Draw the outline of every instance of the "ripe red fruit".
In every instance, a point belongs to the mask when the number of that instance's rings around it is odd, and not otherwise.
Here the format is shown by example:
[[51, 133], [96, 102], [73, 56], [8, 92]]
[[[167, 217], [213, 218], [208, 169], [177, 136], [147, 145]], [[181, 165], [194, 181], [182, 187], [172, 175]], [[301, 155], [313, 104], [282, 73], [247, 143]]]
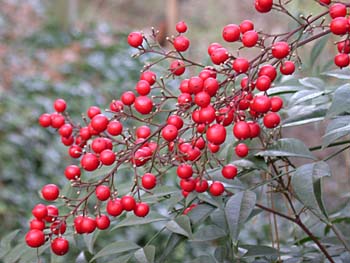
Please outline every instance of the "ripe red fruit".
[[100, 215], [95, 218], [96, 223], [96, 227], [101, 230], [103, 230], [107, 229], [110, 225], [110, 220], [108, 216], [103, 214]]
[[217, 48], [214, 50], [212, 52], [210, 56], [211, 59], [214, 64], [219, 65], [225, 62], [228, 58], [228, 53], [226, 49], [221, 47], [222, 48]]
[[121, 202], [123, 209], [127, 211], [131, 211], [135, 208], [136, 202], [133, 196], [126, 195], [121, 198]]
[[250, 130], [250, 138], [254, 138], [259, 136], [260, 134], [260, 127], [258, 123], [254, 122], [247, 122], [249, 126]]
[[211, 143], [217, 145], [219, 145], [225, 142], [226, 136], [226, 130], [223, 125], [219, 124], [212, 124], [208, 129], [206, 133], [207, 140]]
[[45, 216], [45, 221], [50, 222], [51, 222], [55, 221], [59, 214], [59, 211], [57, 207], [53, 205], [48, 205], [47, 208], [48, 213], [46, 217]]
[[186, 67], [185, 68], [185, 63], [181, 60], [177, 60], [173, 61], [170, 65], [170, 69], [169, 67], [171, 73], [177, 76], [178, 76], [182, 75], [185, 71]]
[[281, 109], [283, 105], [283, 101], [280, 97], [276, 96], [271, 98], [270, 97], [271, 107], [271, 111], [273, 112], [277, 112]]
[[175, 38], [173, 43], [174, 47], [178, 52], [182, 52], [186, 51], [189, 47], [190, 45], [190, 41], [184, 36], [179, 36]]
[[339, 3], [334, 3], [329, 9], [329, 13], [331, 17], [332, 18], [341, 17], [345, 17], [347, 13], [347, 10], [346, 5]]
[[245, 21], [242, 21], [240, 25], [239, 25], [241, 33], [244, 34], [246, 32], [254, 29], [254, 23], [252, 21], [248, 20], [243, 20]]
[[134, 104], [135, 109], [140, 113], [146, 115], [144, 114], [149, 114], [152, 110], [153, 106], [153, 102], [149, 97], [145, 96], [140, 96], [136, 98]]
[[71, 124], [65, 124], [61, 126], [58, 131], [59, 131], [59, 133], [62, 137], [67, 138], [71, 136], [73, 131], [73, 128]]
[[253, 30], [248, 30], [250, 31], [245, 32], [242, 37], [242, 42], [245, 47], [253, 47], [257, 44], [259, 37], [257, 32]]
[[350, 52], [350, 40], [344, 40], [346, 41], [342, 41], [337, 44], [337, 48], [339, 53], [344, 53], [349, 54]]
[[215, 49], [216, 50], [218, 48], [222, 48], [222, 45], [218, 43], [211, 43], [208, 47], [207, 51], [209, 56], [211, 56]]
[[95, 106], [90, 106], [88, 110], [87, 111], [87, 116], [91, 119], [95, 116], [102, 113], [101, 112], [101, 111], [99, 107]]
[[229, 164], [223, 167], [221, 172], [224, 178], [225, 177], [227, 179], [232, 179], [236, 177], [237, 175], [237, 167], [235, 165]]
[[112, 100], [112, 101], [109, 106], [110, 110], [114, 112], [121, 112], [119, 111], [123, 110], [124, 104], [119, 100]]
[[96, 155], [92, 153], [87, 153], [82, 157], [81, 162], [81, 166], [87, 171], [93, 171], [97, 169], [100, 163], [100, 162]]
[[107, 150], [103, 150], [100, 154], [99, 158], [102, 164], [105, 165], [111, 165], [115, 162], [116, 158], [116, 157], [115, 153], [111, 150], [109, 149], [105, 149]]
[[223, 39], [228, 42], [234, 42], [238, 40], [239, 40], [240, 36], [240, 30], [239, 26], [238, 26], [234, 24], [228, 24], [230, 25], [226, 25], [223, 29], [222, 34]]
[[290, 75], [294, 73], [295, 69], [295, 65], [293, 61], [284, 61], [280, 66], [280, 72], [284, 75]]
[[236, 123], [233, 128], [233, 133], [236, 138], [240, 140], [244, 140], [250, 138], [250, 128], [246, 121], [240, 121]]
[[182, 128], [183, 126], [183, 122], [182, 118], [177, 115], [173, 115], [169, 116], [167, 120], [167, 124], [171, 124], [175, 126], [178, 130]]
[[57, 255], [61, 256], [66, 254], [68, 252], [69, 248], [69, 243], [65, 238], [61, 237], [57, 237], [52, 241], [51, 246], [52, 251]]
[[45, 242], [45, 236], [43, 232], [43, 231], [36, 229], [32, 229], [26, 234], [25, 239], [26, 242], [28, 246], [35, 248], [42, 246]]
[[129, 106], [133, 104], [135, 100], [136, 96], [135, 95], [132, 91], [128, 91], [124, 92], [121, 96], [121, 101], [124, 105], [128, 105]]
[[41, 220], [34, 218], [36, 219], [33, 219], [31, 220], [29, 225], [31, 226], [29, 226], [31, 231], [33, 229], [41, 230], [41, 231], [45, 229], [45, 222]]
[[142, 176], [141, 181], [142, 185], [144, 188], [149, 190], [154, 188], [156, 185], [156, 176], [151, 173], [146, 173]]
[[66, 146], [71, 146], [74, 142], [74, 137], [72, 136], [68, 137], [61, 137], [61, 142]]
[[193, 173], [193, 171], [192, 166], [191, 166], [187, 164], [180, 164], [177, 168], [177, 172], [176, 170], [178, 177], [180, 177], [182, 179], [186, 179], [191, 177]]
[[322, 4], [329, 5], [331, 2], [331, 0], [320, 0], [318, 1]]
[[48, 210], [46, 205], [42, 204], [37, 204], [37, 206], [36, 204], [32, 210], [32, 213], [34, 217], [35, 217], [39, 220], [44, 219], [48, 214]]
[[341, 54], [337, 54], [334, 58], [334, 61], [335, 65], [336, 65], [341, 68], [346, 67], [348, 66], [350, 61], [349, 59], [349, 55], [344, 53], [339, 53]]
[[208, 188], [209, 185], [208, 184], [207, 180], [198, 178], [195, 179], [197, 179], [196, 182], [195, 191], [199, 193], [201, 193], [205, 192]]
[[99, 138], [95, 138], [92, 142], [91, 145], [91, 149], [96, 153], [100, 153], [107, 148], [107, 146], [106, 142], [104, 138], [98, 137]]
[[202, 123], [208, 124], [212, 123], [215, 119], [216, 117], [215, 112], [215, 108], [211, 105], [207, 105], [209, 106], [200, 109], [199, 112], [199, 122]]
[[219, 88], [219, 82], [214, 78], [210, 77], [204, 81], [203, 86], [203, 91], [207, 92], [211, 97], [214, 96]]
[[74, 165], [70, 165], [68, 166], [67, 166], [64, 173], [67, 179], [70, 180], [74, 180], [80, 177], [81, 173], [80, 168], [78, 166]]
[[265, 95], [260, 95], [262, 96], [258, 96], [254, 97], [254, 98], [250, 106], [251, 110], [252, 110], [258, 113], [265, 113], [270, 110], [271, 106], [271, 102], [269, 97]]
[[204, 83], [204, 81], [199, 77], [195, 76], [190, 78], [188, 83], [188, 87], [191, 94], [196, 94], [201, 91], [202, 91]]
[[214, 181], [210, 186], [209, 190], [210, 192], [213, 196], [219, 196], [224, 193], [225, 189], [224, 185], [220, 182], [218, 181]]
[[145, 217], [149, 212], [149, 205], [147, 203], [141, 202], [140, 203], [136, 203], [135, 206], [134, 210], [134, 214], [139, 217]]
[[63, 221], [58, 220], [54, 222], [53, 222], [50, 227], [51, 232], [56, 235], [63, 234], [65, 233], [66, 229], [66, 223]]
[[49, 127], [51, 124], [51, 115], [47, 113], [42, 114], [39, 118], [39, 124], [43, 127]]
[[211, 97], [207, 92], [203, 91], [199, 92], [195, 95], [194, 101], [198, 106], [203, 107], [207, 107], [210, 103]]
[[71, 146], [70, 146], [68, 151], [69, 155], [73, 158], [79, 158], [82, 154], [82, 148], [77, 145], [73, 145]]
[[193, 178], [189, 178], [187, 179], [181, 179], [180, 181], [180, 185], [181, 189], [187, 192], [191, 192], [195, 189], [196, 183], [194, 179]]
[[274, 81], [277, 75], [277, 72], [275, 67], [271, 65], [265, 65], [261, 67], [259, 71], [258, 76], [264, 76], [264, 75], [269, 77], [272, 80], [270, 81]]
[[41, 193], [44, 199], [48, 201], [53, 201], [57, 199], [59, 195], [59, 189], [57, 185], [53, 184], [48, 184], [44, 186], [43, 186], [41, 190]]
[[255, 7], [258, 12], [265, 13], [269, 12], [272, 8], [273, 4], [273, 0], [256, 0], [255, 3]]
[[105, 131], [107, 127], [109, 122], [108, 118], [104, 115], [103, 114], [99, 114], [95, 116], [94, 116], [91, 121], [91, 125], [93, 129], [97, 131], [99, 133]]
[[54, 107], [55, 111], [60, 112], [64, 112], [66, 109], [66, 104], [65, 100], [61, 99], [56, 99], [54, 103]]
[[217, 153], [220, 149], [220, 145], [212, 144], [214, 143], [210, 143], [209, 142], [208, 147], [210, 151], [210, 152], [215, 153]]
[[105, 201], [110, 197], [111, 191], [110, 193], [110, 188], [108, 186], [104, 185], [98, 185], [95, 190], [95, 194], [97, 199], [101, 201]]
[[187, 26], [185, 22], [183, 21], [181, 21], [177, 23], [176, 26], [176, 31], [179, 33], [185, 33], [187, 30]]
[[119, 215], [123, 212], [124, 209], [120, 199], [119, 198], [117, 199], [109, 200], [107, 203], [106, 210], [108, 214], [115, 217]]
[[268, 90], [271, 86], [271, 79], [267, 76], [263, 75], [259, 77], [258, 77], [256, 81], [256, 88], [260, 91], [264, 91]]
[[281, 42], [277, 42], [272, 45], [272, 54], [274, 57], [278, 59], [282, 59], [288, 56], [290, 52], [290, 47], [288, 43], [283, 41]]
[[131, 32], [128, 36], [127, 40], [129, 45], [135, 48], [136, 48], [142, 45], [143, 39], [143, 37], [141, 33], [139, 32]]
[[236, 58], [234, 61], [232, 66], [233, 68], [238, 74], [245, 73], [248, 71], [249, 67], [249, 63], [247, 59], [243, 58]]
[[249, 151], [249, 149], [247, 145], [243, 143], [239, 143], [235, 148], [235, 152], [237, 156], [243, 158], [247, 156]]
[[96, 227], [96, 222], [93, 218], [89, 217], [85, 216], [87, 217], [83, 217], [81, 222], [80, 223], [80, 228], [83, 234], [84, 233], [91, 233], [95, 231]]
[[146, 138], [150, 136], [151, 135], [151, 131], [149, 127], [144, 125], [139, 127], [136, 130], [136, 137], [139, 138]]
[[117, 136], [121, 134], [123, 129], [123, 128], [122, 124], [118, 121], [116, 120], [112, 120], [114, 121], [110, 121], [107, 127], [107, 131], [110, 135], [115, 136]]
[[148, 95], [150, 93], [151, 89], [151, 87], [149, 83], [145, 80], [139, 80], [138, 83], [137, 83], [135, 88], [138, 94], [142, 96]]
[[150, 71], [146, 71], [142, 73], [140, 77], [140, 80], [145, 80], [152, 86], [156, 81], [156, 74], [154, 72]]
[[219, 115], [216, 116], [216, 119], [217, 123], [224, 125], [222, 126], [227, 126], [231, 124], [234, 118], [234, 112], [227, 107], [225, 107], [220, 109], [219, 110]]
[[178, 100], [178, 104], [181, 106], [185, 106], [192, 102], [192, 98], [190, 94], [188, 93], [183, 93], [179, 95]]
[[173, 125], [171, 124], [167, 124], [162, 130], [161, 134], [164, 139], [169, 142], [173, 141], [177, 138], [178, 134], [178, 129]]
[[265, 115], [263, 119], [263, 122], [266, 128], [270, 128], [270, 129], [274, 128], [279, 125], [280, 121], [280, 117], [277, 113], [273, 112], [270, 112]]
[[51, 126], [54, 128], [58, 129], [63, 125], [65, 124], [65, 118], [61, 115], [56, 113], [52, 113], [54, 114], [51, 114]]
[[347, 19], [344, 17], [337, 17], [333, 19], [330, 24], [330, 29], [333, 34], [338, 35], [343, 35], [347, 33], [349, 28], [349, 24]]

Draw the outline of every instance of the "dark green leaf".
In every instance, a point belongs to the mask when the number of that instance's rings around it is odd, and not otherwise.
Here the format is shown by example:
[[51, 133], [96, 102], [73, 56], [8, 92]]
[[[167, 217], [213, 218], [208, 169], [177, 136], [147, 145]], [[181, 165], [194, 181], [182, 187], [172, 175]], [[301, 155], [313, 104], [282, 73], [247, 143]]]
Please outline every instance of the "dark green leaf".
[[248, 250], [244, 255], [243, 257], [260, 257], [267, 256], [269, 257], [278, 255], [278, 251], [275, 249], [271, 247], [258, 245], [240, 245], [240, 249], [241, 248]]
[[285, 138], [279, 140], [272, 145], [268, 147], [268, 149], [264, 151], [259, 152], [256, 154], [257, 156], [274, 157], [299, 157], [312, 159], [316, 159], [304, 143], [300, 140], [293, 138]]
[[253, 210], [256, 202], [256, 193], [249, 191], [245, 191], [243, 192], [239, 192], [234, 195], [227, 201], [225, 209], [225, 215], [230, 231], [230, 235], [233, 241], [237, 241], [240, 230], [243, 226], [244, 222], [246, 221]]
[[342, 137], [347, 135], [350, 134], [350, 124], [349, 126], [350, 121], [350, 117], [348, 116], [341, 116], [332, 120], [328, 125], [326, 129], [325, 134], [323, 137], [323, 140], [322, 147], [325, 148], [330, 144], [334, 142]]
[[199, 204], [194, 208], [187, 214], [189, 217], [193, 225], [196, 225], [205, 220], [212, 212], [215, 208], [213, 206], [206, 204]]
[[184, 236], [173, 233], [170, 236], [166, 245], [164, 248], [162, 253], [158, 260], [155, 262], [160, 263], [161, 263], [165, 262], [168, 257], [181, 242], [185, 239]]
[[156, 250], [155, 246], [151, 245], [149, 245], [142, 248], [141, 248], [135, 252], [135, 257], [139, 263], [152, 263], [154, 262], [155, 254], [155, 250]]
[[139, 249], [140, 247], [136, 244], [132, 242], [128, 241], [116, 241], [106, 246], [95, 255], [90, 261], [91, 262], [92, 262], [96, 259], [106, 256], [118, 254]]
[[92, 232], [94, 233], [83, 235], [83, 238], [87, 248], [88, 248], [88, 251], [92, 254], [94, 254], [94, 249], [93, 251], [94, 244], [97, 238], [101, 231], [99, 230], [95, 230], [97, 231]]
[[16, 230], [11, 232], [2, 238], [0, 244], [0, 258], [4, 257], [9, 251], [11, 248], [11, 244], [12, 242], [15, 238], [19, 232], [20, 230], [18, 229]]
[[130, 226], [140, 225], [147, 224], [160, 221], [167, 221], [170, 219], [155, 212], [151, 212], [145, 217], [138, 217], [132, 214], [127, 217], [111, 229], [111, 231], [121, 227]]
[[327, 117], [331, 117], [336, 116], [342, 113], [350, 113], [350, 84], [346, 84], [341, 86], [335, 90], [334, 95], [331, 106], [330, 107], [327, 113]]
[[175, 233], [185, 236], [189, 238], [192, 236], [192, 230], [190, 220], [188, 216], [186, 215], [182, 215], [178, 217], [177, 217], [173, 220], [169, 221], [166, 225], [166, 228], [172, 232]]
[[147, 193], [142, 196], [142, 200], [144, 201], [151, 202], [157, 202], [158, 199], [165, 196], [168, 196], [174, 193], [179, 192], [179, 189], [175, 187], [171, 186], [165, 186], [156, 187], [152, 194]]
[[198, 257], [190, 262], [191, 263], [214, 263], [216, 262], [215, 259], [208, 255], [202, 255]]
[[222, 229], [215, 225], [208, 225], [200, 228], [194, 233], [192, 241], [200, 241], [200, 242], [213, 240], [224, 237], [228, 234]]
[[305, 89], [304, 87], [300, 86], [277, 86], [279, 87], [274, 87], [269, 89], [267, 92], [269, 96], [283, 94], [294, 93], [301, 90]]

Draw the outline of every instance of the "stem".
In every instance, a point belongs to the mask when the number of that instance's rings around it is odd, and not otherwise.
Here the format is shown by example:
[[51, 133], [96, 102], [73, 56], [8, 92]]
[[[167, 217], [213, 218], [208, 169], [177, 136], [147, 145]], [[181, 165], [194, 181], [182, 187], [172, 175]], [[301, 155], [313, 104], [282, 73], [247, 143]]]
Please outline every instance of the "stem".
[[[342, 141], [334, 143], [329, 144], [326, 148], [328, 148], [341, 145], [345, 144], [350, 143], [350, 140], [344, 140], [346, 141]], [[314, 151], [321, 150], [323, 146], [321, 145], [317, 145], [319, 146], [315, 146], [308, 149], [311, 151]]]
[[329, 226], [333, 231], [334, 233], [344, 246], [349, 252], [350, 250], [350, 246], [347, 242], [345, 238], [341, 232], [339, 230], [335, 224], [329, 224]]

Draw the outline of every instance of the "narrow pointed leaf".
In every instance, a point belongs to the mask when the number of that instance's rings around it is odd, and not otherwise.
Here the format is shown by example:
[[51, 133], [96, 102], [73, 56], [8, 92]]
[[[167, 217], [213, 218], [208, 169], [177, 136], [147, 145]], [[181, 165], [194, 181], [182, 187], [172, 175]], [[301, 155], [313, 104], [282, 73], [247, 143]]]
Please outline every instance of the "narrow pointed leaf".
[[117, 241], [106, 246], [95, 255], [90, 261], [91, 262], [92, 262], [96, 259], [106, 256], [118, 254], [122, 253], [139, 249], [140, 247], [136, 244], [132, 242], [128, 241]]
[[166, 228], [172, 232], [175, 233], [185, 236], [189, 238], [192, 236], [192, 233], [190, 220], [188, 216], [186, 215], [182, 215], [170, 221], [166, 224]]
[[335, 90], [334, 95], [331, 106], [330, 107], [327, 113], [327, 117], [337, 116], [338, 115], [342, 113], [350, 113], [350, 84], [346, 84], [341, 86]]
[[155, 250], [156, 250], [155, 246], [151, 245], [149, 245], [142, 248], [141, 248], [135, 252], [134, 257], [135, 255], [136, 260], [140, 263], [152, 263], [154, 262], [155, 254]]
[[194, 233], [192, 241], [196, 241], [200, 242], [213, 240], [224, 237], [228, 234], [222, 229], [215, 225], [208, 225], [203, 227], [202, 227], [197, 230], [196, 233]]

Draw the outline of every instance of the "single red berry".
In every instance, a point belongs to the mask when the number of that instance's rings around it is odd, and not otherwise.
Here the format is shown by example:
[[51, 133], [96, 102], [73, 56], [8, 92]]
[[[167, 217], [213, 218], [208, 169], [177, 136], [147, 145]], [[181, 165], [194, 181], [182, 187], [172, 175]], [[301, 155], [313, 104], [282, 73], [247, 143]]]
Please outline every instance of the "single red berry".
[[196, 182], [195, 191], [199, 193], [203, 193], [203, 192], [207, 191], [209, 185], [208, 184], [207, 180], [198, 178], [195, 179], [197, 179]]
[[209, 190], [210, 192], [213, 196], [219, 196], [223, 194], [225, 190], [225, 189], [224, 185], [220, 182], [218, 181], [214, 181], [210, 186]]
[[344, 53], [349, 54], [350, 52], [350, 40], [344, 40], [346, 41], [341, 41], [337, 44], [337, 48], [339, 53]]
[[280, 72], [284, 75], [290, 75], [294, 73], [295, 69], [295, 65], [293, 61], [284, 61], [280, 66]]
[[60, 112], [64, 112], [66, 109], [66, 104], [65, 100], [61, 99], [56, 99], [54, 103], [54, 107], [55, 111]]
[[44, 219], [48, 214], [48, 210], [46, 205], [42, 204], [37, 204], [37, 206], [36, 204], [32, 210], [32, 213], [34, 217], [35, 217], [39, 220]]
[[71, 136], [73, 131], [73, 128], [71, 124], [65, 124], [61, 126], [58, 131], [59, 131], [59, 133], [62, 137], [67, 138]]
[[271, 79], [267, 76], [263, 75], [263, 76], [258, 77], [256, 81], [256, 88], [260, 91], [264, 91], [268, 90], [271, 86]]
[[128, 36], [127, 41], [129, 45], [135, 48], [136, 48], [142, 45], [143, 39], [143, 37], [141, 33], [139, 32], [131, 32]]
[[111, 191], [110, 193], [110, 188], [108, 186], [104, 185], [98, 185], [95, 190], [95, 194], [97, 199], [101, 201], [105, 201], [110, 197]]
[[65, 233], [66, 229], [66, 223], [63, 221], [57, 220], [51, 224], [50, 229], [52, 233], [56, 235], [63, 234]]
[[223, 29], [222, 34], [223, 39], [228, 42], [234, 42], [238, 40], [239, 40], [240, 36], [240, 30], [239, 26], [238, 26], [234, 24], [228, 24], [230, 25], [226, 25]]
[[178, 130], [182, 128], [184, 123], [182, 119], [182, 118], [177, 115], [173, 115], [169, 116], [167, 120], [167, 124], [171, 124], [175, 126]]
[[94, 116], [91, 121], [91, 125], [93, 128], [95, 130], [100, 133], [101, 132], [103, 132], [107, 127], [109, 122], [108, 118], [104, 115], [103, 114], [99, 114], [95, 116]]
[[51, 113], [51, 126], [54, 128], [58, 129], [65, 124], [65, 119], [62, 115], [57, 113], [53, 113], [52, 115]]
[[134, 209], [134, 214], [139, 217], [144, 217], [148, 214], [150, 209], [149, 210], [149, 205], [147, 203], [141, 202], [140, 203], [136, 203], [134, 208], [133, 211]]
[[97, 169], [100, 164], [100, 162], [98, 158], [95, 154], [91, 153], [88, 153], [84, 154], [81, 160], [81, 166], [87, 171], [93, 171]]
[[101, 112], [101, 111], [99, 107], [95, 106], [90, 106], [88, 110], [87, 111], [87, 116], [91, 119], [95, 116], [102, 113]]
[[331, 2], [331, 0], [319, 0], [320, 3], [325, 5], [329, 5]]
[[68, 137], [61, 137], [61, 142], [66, 146], [71, 146], [74, 142], [74, 137], [72, 136]]
[[286, 42], [280, 41], [282, 42], [277, 42], [272, 45], [272, 54], [274, 57], [278, 59], [282, 59], [288, 56], [290, 52], [290, 47], [288, 43]]
[[254, 23], [252, 21], [248, 20], [243, 20], [245, 21], [242, 21], [240, 25], [239, 25], [241, 33], [243, 34], [248, 31], [253, 30], [254, 30]]
[[110, 121], [107, 127], [107, 131], [110, 135], [115, 136], [117, 136], [121, 134], [123, 129], [123, 128], [122, 124], [118, 121], [116, 120], [112, 120], [114, 121]]
[[233, 128], [233, 133], [236, 138], [240, 140], [244, 140], [250, 138], [250, 128], [246, 121], [240, 121], [236, 123]]
[[68, 252], [69, 248], [69, 243], [65, 238], [61, 237], [58, 237], [54, 239], [51, 244], [51, 249], [55, 254], [60, 256], [64, 255]]
[[227, 179], [232, 179], [236, 177], [237, 175], [237, 167], [235, 165], [229, 164], [223, 167], [221, 172], [224, 178], [225, 177]]
[[236, 58], [234, 61], [232, 66], [233, 68], [238, 74], [245, 73], [248, 71], [249, 67], [249, 63], [247, 59], [243, 58]]
[[91, 233], [95, 231], [96, 227], [96, 223], [95, 219], [91, 217], [85, 216], [84, 218], [83, 216], [81, 223], [80, 221], [80, 226], [82, 233]]
[[57, 199], [59, 195], [59, 191], [60, 193], [58, 186], [54, 184], [48, 184], [44, 186], [43, 186], [41, 190], [41, 193], [44, 199], [48, 201], [53, 201]]
[[176, 26], [176, 31], [179, 33], [185, 33], [187, 30], [187, 26], [185, 22], [183, 21], [181, 21], [177, 23]]
[[220, 124], [212, 124], [208, 129], [206, 133], [207, 140], [211, 143], [217, 145], [219, 145], [225, 142], [226, 136], [226, 130], [224, 126]]
[[191, 191], [195, 190], [196, 185], [196, 181], [192, 178], [189, 178], [185, 179], [181, 179], [180, 181], [180, 185], [181, 189], [187, 192], [193, 192]]
[[347, 33], [349, 28], [349, 24], [347, 19], [344, 17], [337, 17], [333, 19], [332, 20], [330, 24], [330, 29], [333, 34], [338, 35], [343, 35]]
[[105, 149], [107, 150], [103, 150], [100, 154], [99, 158], [102, 164], [105, 165], [111, 165], [115, 162], [116, 158], [116, 157], [115, 153], [111, 150], [109, 149]]
[[98, 137], [94, 139], [91, 144], [91, 149], [96, 153], [100, 153], [107, 148], [107, 145], [105, 139], [101, 137]]
[[247, 122], [250, 128], [250, 138], [254, 138], [259, 136], [260, 134], [260, 127], [258, 123], [254, 122]]
[[170, 69], [169, 67], [171, 73], [177, 76], [178, 76], [182, 75], [185, 71], [186, 67], [185, 68], [185, 63], [181, 60], [177, 60], [173, 61], [170, 65]]
[[41, 220], [34, 218], [36, 219], [32, 219], [30, 222], [30, 230], [34, 229], [41, 230], [41, 231], [45, 229], [45, 222]]
[[332, 18], [341, 17], [345, 17], [347, 13], [347, 10], [346, 5], [339, 3], [334, 3], [329, 9], [329, 13], [331, 17]]
[[154, 188], [156, 185], [156, 176], [151, 173], [145, 173], [142, 177], [141, 179], [142, 185], [144, 188], [149, 190]]
[[96, 223], [96, 227], [101, 230], [104, 230], [109, 228], [110, 224], [110, 220], [108, 216], [103, 214], [100, 215], [95, 218]]
[[260, 95], [262, 96], [258, 96], [254, 97], [253, 101], [252, 101], [250, 106], [251, 110], [252, 110], [258, 113], [265, 113], [270, 110], [271, 106], [271, 102], [269, 97], [265, 95]]
[[140, 113], [144, 115], [149, 114], [152, 110], [153, 106], [153, 102], [149, 97], [145, 96], [140, 96], [136, 98], [134, 104], [135, 109]]
[[191, 166], [187, 164], [181, 164], [177, 167], [177, 171], [176, 172], [179, 178], [184, 179], [190, 178], [192, 176], [193, 172], [192, 166]]
[[204, 69], [197, 75], [204, 81], [209, 78], [210, 78], [210, 77], [215, 79], [217, 75], [215, 69], [211, 68], [206, 68]]
[[189, 105], [192, 101], [192, 96], [188, 93], [183, 93], [179, 95], [178, 98], [178, 104], [181, 106], [185, 106]]
[[257, 32], [253, 30], [249, 30], [244, 33], [242, 37], [242, 42], [245, 47], [253, 47], [257, 44], [259, 37]]
[[214, 50], [212, 52], [210, 56], [211, 59], [214, 64], [219, 65], [223, 63], [229, 58], [228, 51], [224, 48], [220, 47], [222, 48], [217, 48]]
[[337, 54], [334, 58], [334, 61], [335, 65], [336, 65], [341, 68], [346, 67], [348, 66], [350, 61], [349, 59], [349, 55], [344, 53], [339, 53], [341, 54]]
[[273, 0], [256, 0], [255, 3], [255, 7], [258, 12], [265, 13], [269, 12], [272, 8], [273, 4]]
[[131, 211], [135, 208], [136, 202], [133, 196], [126, 195], [121, 198], [121, 203], [123, 207], [123, 209], [127, 211]]
[[211, 153], [217, 153], [220, 149], [220, 145], [217, 145], [212, 143], [208, 143], [208, 147]]
[[26, 234], [25, 239], [27, 245], [31, 247], [36, 248], [42, 246], [45, 242], [45, 236], [43, 232], [43, 231], [36, 229], [32, 229]]
[[118, 100], [112, 100], [109, 106], [109, 109], [113, 112], [119, 112], [123, 110], [124, 105], [122, 101]]
[[57, 207], [53, 205], [48, 205], [47, 208], [48, 214], [45, 218], [46, 223], [47, 222], [51, 222], [50, 223], [54, 221], [55, 221], [59, 214], [59, 211]]
[[272, 80], [270, 81], [274, 81], [277, 75], [277, 72], [275, 67], [271, 65], [267, 64], [267, 65], [262, 66], [259, 70], [258, 76], [267, 76]]
[[164, 139], [169, 142], [173, 141], [177, 138], [178, 134], [178, 129], [173, 125], [171, 124], [167, 124], [162, 130], [161, 134]]
[[190, 41], [184, 36], [179, 36], [175, 38], [173, 43], [174, 47], [178, 52], [182, 52], [186, 51], [189, 47], [190, 45]]
[[216, 116], [216, 119], [217, 123], [224, 125], [222, 126], [227, 126], [231, 124], [234, 118], [234, 112], [227, 107], [225, 107], [220, 109], [219, 110], [219, 115]]
[[136, 96], [135, 95], [132, 91], [128, 91], [124, 92], [121, 96], [121, 102], [125, 105], [129, 106], [133, 104], [135, 100]]
[[271, 111], [274, 112], [278, 112], [283, 106], [283, 101], [280, 97], [276, 96], [275, 97], [271, 97], [270, 99], [271, 105]]
[[191, 94], [196, 94], [203, 90], [204, 81], [199, 77], [195, 76], [190, 78], [188, 83], [188, 87]]
[[273, 112], [269, 112], [271, 113], [268, 113], [264, 116], [263, 121], [265, 127], [270, 129], [274, 128], [278, 126], [280, 122], [280, 117], [277, 113]]
[[136, 137], [139, 138], [146, 138], [150, 136], [151, 134], [151, 129], [147, 126], [144, 125], [139, 127], [136, 130]]
[[216, 117], [215, 112], [216, 114], [215, 108], [211, 105], [209, 105], [205, 107], [200, 109], [199, 112], [199, 122], [202, 123], [208, 124], [212, 123], [215, 119]]
[[237, 156], [243, 158], [247, 156], [249, 152], [249, 149], [247, 145], [243, 143], [239, 143], [235, 148], [235, 152]]
[[194, 102], [199, 106], [202, 107], [206, 107], [210, 104], [211, 98], [211, 97], [208, 93], [204, 91], [201, 91], [197, 93], [194, 98]]
[[78, 178], [80, 178], [81, 172], [79, 167], [75, 165], [70, 165], [68, 166], [67, 166], [64, 173], [67, 179], [70, 180], [74, 180]]
[[108, 214], [115, 217], [119, 215], [123, 212], [124, 209], [120, 199], [119, 198], [117, 199], [109, 200], [107, 203], [106, 210]]
[[150, 71], [145, 71], [141, 74], [140, 79], [141, 80], [145, 80], [152, 86], [156, 81], [156, 74], [154, 72]]
[[51, 115], [47, 113], [42, 114], [39, 118], [39, 124], [43, 127], [49, 127], [51, 124]]
[[211, 43], [208, 47], [207, 52], [208, 50], [208, 55], [211, 56], [215, 49], [216, 50], [218, 48], [222, 48], [222, 45], [218, 43]]
[[138, 83], [137, 83], [135, 88], [138, 94], [142, 96], [145, 96], [149, 94], [151, 90], [151, 87], [149, 83], [145, 80], [139, 80]]

